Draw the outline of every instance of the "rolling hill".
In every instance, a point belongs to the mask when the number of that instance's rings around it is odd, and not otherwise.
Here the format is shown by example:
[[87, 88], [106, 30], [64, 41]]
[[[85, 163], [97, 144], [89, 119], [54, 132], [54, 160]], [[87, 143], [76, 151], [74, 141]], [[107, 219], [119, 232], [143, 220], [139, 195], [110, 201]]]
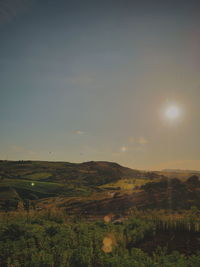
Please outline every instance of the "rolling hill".
[[1, 209], [8, 207], [15, 210], [18, 202], [30, 201], [40, 208], [46, 208], [53, 206], [64, 208], [67, 213], [71, 213], [104, 215], [110, 212], [126, 213], [129, 209], [134, 207], [141, 208], [189, 208], [193, 205], [199, 206], [200, 194], [198, 177], [192, 176], [191, 181], [186, 179], [186, 174], [179, 172], [179, 177], [184, 177], [182, 180], [174, 179], [174, 172], [148, 172], [131, 169], [112, 162], [99, 161], [95, 161], [80, 163], [56, 162], [38, 161], [0, 161], [0, 203]]

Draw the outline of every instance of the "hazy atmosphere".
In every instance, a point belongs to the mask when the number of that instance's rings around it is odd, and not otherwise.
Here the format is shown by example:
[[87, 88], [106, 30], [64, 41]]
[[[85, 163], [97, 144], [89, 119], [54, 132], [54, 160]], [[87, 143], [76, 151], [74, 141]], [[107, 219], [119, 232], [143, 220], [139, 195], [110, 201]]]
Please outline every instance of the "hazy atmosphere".
[[200, 125], [199, 121], [200, 107], [200, 1], [190, 0], [45, 0], [0, 0], [0, 206], [0, 266], [7, 267], [200, 267]]
[[0, 0], [0, 123], [1, 127], [0, 150], [0, 160], [41, 160], [79, 162], [88, 161], [113, 161], [132, 168], [157, 170], [166, 168], [189, 169], [200, 170], [200, 126], [199, 122], [200, 106], [200, 20], [199, 16], [200, 8], [198, 1], [106, 1], [22, 0]]

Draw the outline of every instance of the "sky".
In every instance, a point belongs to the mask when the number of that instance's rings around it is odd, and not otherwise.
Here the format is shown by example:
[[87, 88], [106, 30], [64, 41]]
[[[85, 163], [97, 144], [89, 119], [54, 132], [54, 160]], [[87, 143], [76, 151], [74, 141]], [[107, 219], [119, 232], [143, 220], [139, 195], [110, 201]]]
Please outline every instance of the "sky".
[[[95, 160], [111, 161], [136, 169], [157, 170], [169, 168], [200, 170], [200, 125], [199, 121], [200, 107], [200, 16], [200, 4], [196, 1], [157, 1], [103, 0], [99, 1], [65, 0], [0, 0], [0, 160], [41, 160], [79, 162]], [[179, 112], [178, 116], [167, 116], [170, 107], [175, 107]]]

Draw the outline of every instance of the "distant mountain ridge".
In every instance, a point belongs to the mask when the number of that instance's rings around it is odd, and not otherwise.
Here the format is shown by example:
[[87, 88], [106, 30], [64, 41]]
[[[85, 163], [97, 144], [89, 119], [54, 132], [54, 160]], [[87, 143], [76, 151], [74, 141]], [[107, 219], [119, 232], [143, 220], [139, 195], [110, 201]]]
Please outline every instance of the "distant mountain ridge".
[[184, 172], [191, 173], [200, 173], [200, 171], [194, 170], [189, 170], [185, 169], [187, 170], [179, 169], [163, 169], [162, 172], [175, 172], [180, 173]]

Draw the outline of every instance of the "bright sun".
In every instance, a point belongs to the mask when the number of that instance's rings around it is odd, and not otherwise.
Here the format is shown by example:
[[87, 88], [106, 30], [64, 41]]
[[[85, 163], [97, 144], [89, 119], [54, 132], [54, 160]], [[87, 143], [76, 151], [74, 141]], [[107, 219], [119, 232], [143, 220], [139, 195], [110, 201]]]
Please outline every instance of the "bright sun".
[[172, 106], [168, 106], [165, 111], [165, 114], [168, 119], [173, 120], [174, 120], [180, 117], [181, 111], [179, 107], [174, 105], [170, 105]]

